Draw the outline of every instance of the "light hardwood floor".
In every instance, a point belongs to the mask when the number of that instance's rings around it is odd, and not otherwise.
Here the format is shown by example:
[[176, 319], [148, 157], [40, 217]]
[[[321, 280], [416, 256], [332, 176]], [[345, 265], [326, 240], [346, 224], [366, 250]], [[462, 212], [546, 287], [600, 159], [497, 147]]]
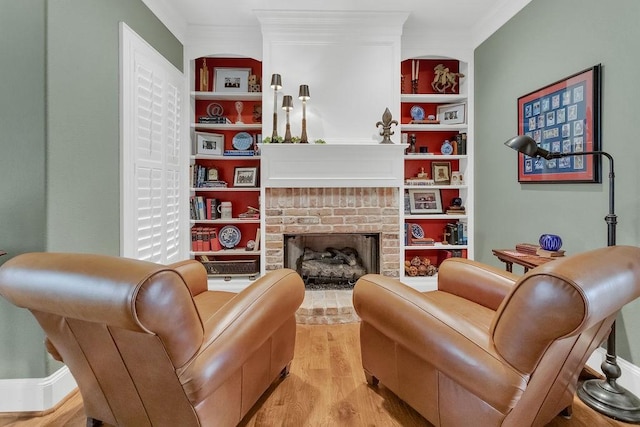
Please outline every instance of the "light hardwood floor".
[[[271, 387], [239, 425], [245, 427], [270, 427], [274, 426], [299, 427], [348, 427], [371, 426], [386, 427], [399, 426], [406, 427], [431, 426], [422, 417], [397, 398], [382, 385], [377, 388], [370, 387], [366, 384], [360, 361], [358, 323], [337, 325], [298, 325], [296, 349], [290, 375], [281, 382]], [[85, 425], [81, 399], [78, 393], [74, 393], [54, 411], [43, 416], [13, 415], [0, 415], [0, 426], [23, 427], [81, 427]], [[614, 421], [597, 413], [575, 399], [573, 417], [569, 420], [558, 417], [548, 426], [555, 427], [612, 427], [629, 426], [629, 424]]]

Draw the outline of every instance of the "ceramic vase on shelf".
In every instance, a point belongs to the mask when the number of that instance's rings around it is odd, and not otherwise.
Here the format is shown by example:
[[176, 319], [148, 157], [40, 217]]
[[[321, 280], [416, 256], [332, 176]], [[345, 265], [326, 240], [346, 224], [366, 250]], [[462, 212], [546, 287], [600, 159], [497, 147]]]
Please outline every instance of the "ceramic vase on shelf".
[[560, 236], [553, 234], [544, 234], [540, 236], [539, 243], [541, 248], [548, 251], [557, 251], [561, 248], [562, 244], [562, 240], [561, 240]]

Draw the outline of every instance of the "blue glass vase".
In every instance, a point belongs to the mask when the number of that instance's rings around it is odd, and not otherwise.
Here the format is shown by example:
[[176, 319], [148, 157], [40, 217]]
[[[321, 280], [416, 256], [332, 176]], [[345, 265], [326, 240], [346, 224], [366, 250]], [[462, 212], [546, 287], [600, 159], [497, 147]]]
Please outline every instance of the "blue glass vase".
[[552, 251], [557, 251], [561, 248], [562, 244], [562, 240], [561, 240], [560, 236], [553, 234], [544, 234], [540, 236], [539, 243], [541, 248], [545, 250]]

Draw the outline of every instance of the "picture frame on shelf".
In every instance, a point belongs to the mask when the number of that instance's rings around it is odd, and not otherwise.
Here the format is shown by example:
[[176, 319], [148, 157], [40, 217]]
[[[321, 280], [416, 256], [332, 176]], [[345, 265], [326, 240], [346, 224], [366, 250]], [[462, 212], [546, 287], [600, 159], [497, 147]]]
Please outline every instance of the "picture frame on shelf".
[[452, 171], [451, 174], [451, 185], [464, 185], [464, 177], [461, 171]]
[[[540, 147], [552, 152], [573, 153], [599, 151], [601, 132], [600, 122], [601, 84], [601, 65], [599, 64], [529, 93], [518, 98], [518, 134], [527, 135], [534, 139]], [[601, 183], [601, 156], [580, 155], [548, 160], [530, 157], [518, 152], [518, 182], [523, 183]]]
[[251, 73], [251, 68], [239, 68], [217, 67], [214, 70], [214, 92], [248, 93], [249, 76]]
[[438, 214], [443, 213], [440, 189], [410, 189], [408, 190], [410, 201], [410, 214]]
[[458, 103], [456, 104], [451, 104], [439, 105], [437, 108], [437, 117], [436, 117], [440, 124], [445, 125], [462, 124], [466, 123], [466, 103]]
[[224, 150], [224, 134], [211, 133], [207, 132], [195, 132], [196, 146], [195, 154], [218, 155], [222, 155]]
[[451, 162], [435, 162], [435, 161], [431, 163], [432, 169], [432, 175], [435, 185], [451, 185]]
[[234, 179], [233, 183], [234, 187], [256, 187], [258, 180], [258, 167], [236, 167], [234, 170]]

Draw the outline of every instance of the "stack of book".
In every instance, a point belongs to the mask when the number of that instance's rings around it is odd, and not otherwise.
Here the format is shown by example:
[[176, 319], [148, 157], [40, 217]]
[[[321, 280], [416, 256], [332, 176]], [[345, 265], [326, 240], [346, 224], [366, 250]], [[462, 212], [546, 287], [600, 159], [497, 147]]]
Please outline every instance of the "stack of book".
[[548, 258], [563, 257], [565, 252], [564, 250], [551, 251], [542, 249], [543, 248], [539, 248], [535, 253], [539, 256]]
[[434, 181], [430, 179], [420, 178], [409, 178], [405, 180], [405, 185], [410, 186], [421, 186], [434, 185]]
[[455, 215], [464, 215], [466, 214], [466, 210], [464, 206], [449, 206], [446, 211], [446, 214]]
[[410, 244], [412, 245], [425, 246], [431, 246], [435, 245], [435, 240], [432, 238], [427, 237], [425, 238], [418, 238], [410, 237]]
[[204, 181], [197, 187], [202, 188], [224, 188], [228, 187], [228, 185], [226, 181], [217, 180], [213, 180], [211, 181]]
[[520, 244], [516, 244], [516, 251], [522, 253], [532, 255], [537, 255], [537, 250], [541, 249], [539, 245], [528, 243], [518, 243]]
[[255, 155], [255, 151], [253, 150], [225, 150], [223, 154], [225, 156], [253, 156]]

